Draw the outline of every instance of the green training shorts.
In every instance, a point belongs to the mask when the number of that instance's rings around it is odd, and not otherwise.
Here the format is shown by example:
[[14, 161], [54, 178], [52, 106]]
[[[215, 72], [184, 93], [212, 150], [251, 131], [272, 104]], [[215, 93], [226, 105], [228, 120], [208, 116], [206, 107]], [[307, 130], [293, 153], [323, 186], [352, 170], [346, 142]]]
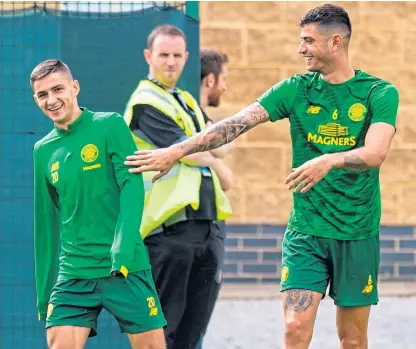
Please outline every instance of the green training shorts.
[[285, 234], [282, 247], [281, 291], [292, 289], [302, 289], [314, 291], [325, 295], [328, 285], [330, 286], [329, 295], [337, 306], [365, 306], [377, 304], [378, 300], [377, 282], [380, 259], [380, 243], [378, 235], [367, 239], [346, 241], [318, 237], [301, 233], [288, 229]]
[[57, 326], [70, 325], [91, 328], [90, 337], [97, 335], [97, 318], [103, 308], [115, 317], [118, 322], [122, 332], [134, 334], [165, 327], [166, 322], [152, 277], [151, 269], [129, 273], [127, 278], [121, 276], [92, 279], [76, 279], [62, 280], [57, 282], [51, 294], [46, 323], [46, 328]]

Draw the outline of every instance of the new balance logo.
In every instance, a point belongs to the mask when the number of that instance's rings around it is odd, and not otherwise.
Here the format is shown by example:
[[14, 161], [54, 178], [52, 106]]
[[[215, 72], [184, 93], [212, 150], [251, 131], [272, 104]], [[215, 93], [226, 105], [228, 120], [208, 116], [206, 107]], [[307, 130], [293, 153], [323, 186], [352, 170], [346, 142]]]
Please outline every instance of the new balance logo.
[[367, 284], [362, 291], [362, 293], [367, 294], [371, 293], [373, 289], [372, 279], [371, 275], [369, 275]]
[[310, 106], [307, 110], [306, 113], [311, 114], [318, 114], [320, 111], [321, 107], [319, 106], [312, 106], [314, 105]]

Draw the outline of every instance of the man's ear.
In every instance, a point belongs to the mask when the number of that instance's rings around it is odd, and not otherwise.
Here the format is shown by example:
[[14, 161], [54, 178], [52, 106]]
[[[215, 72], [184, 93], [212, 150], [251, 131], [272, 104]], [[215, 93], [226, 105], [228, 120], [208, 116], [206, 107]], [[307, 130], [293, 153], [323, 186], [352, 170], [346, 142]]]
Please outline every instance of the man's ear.
[[343, 43], [343, 39], [341, 35], [339, 34], [335, 34], [331, 39], [332, 51], [336, 51], [336, 50], [340, 49]]
[[73, 83], [73, 85], [75, 96], [79, 96], [78, 95], [80, 91], [80, 85], [78, 81], [76, 80], [74, 80]]
[[216, 83], [216, 79], [214, 74], [213, 73], [209, 73], [206, 77], [207, 81], [207, 86], [208, 88], [212, 88], [214, 87]]
[[148, 65], [151, 65], [151, 51], [148, 49], [146, 49], [143, 51], [144, 57]]
[[39, 101], [35, 93], [33, 96], [33, 97], [35, 104], [40, 107]]

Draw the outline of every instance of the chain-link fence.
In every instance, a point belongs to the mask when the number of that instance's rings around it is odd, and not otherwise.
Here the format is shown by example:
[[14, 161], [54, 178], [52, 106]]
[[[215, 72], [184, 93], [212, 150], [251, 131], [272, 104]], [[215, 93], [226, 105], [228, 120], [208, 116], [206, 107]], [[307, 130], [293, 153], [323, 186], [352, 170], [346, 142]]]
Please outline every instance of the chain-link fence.
[[[79, 99], [80, 105], [95, 111], [114, 111], [123, 113], [126, 102], [140, 79], [146, 76], [148, 68], [143, 57], [147, 36], [156, 25], [164, 23], [175, 24], [187, 34], [190, 56], [185, 73], [180, 82], [181, 86], [192, 91], [194, 95], [199, 95], [199, 21], [187, 15], [187, 4], [183, 2], [0, 2], [0, 224], [0, 349], [46, 349], [44, 323], [37, 321], [33, 256], [33, 186], [32, 155], [34, 143], [51, 130], [53, 124], [40, 111], [34, 103], [29, 82], [30, 73], [36, 64], [48, 58], [59, 58], [68, 64], [75, 78], [80, 81], [81, 91]], [[129, 348], [126, 336], [122, 335], [115, 320], [104, 312], [100, 316], [98, 336], [88, 342], [87, 348]]]

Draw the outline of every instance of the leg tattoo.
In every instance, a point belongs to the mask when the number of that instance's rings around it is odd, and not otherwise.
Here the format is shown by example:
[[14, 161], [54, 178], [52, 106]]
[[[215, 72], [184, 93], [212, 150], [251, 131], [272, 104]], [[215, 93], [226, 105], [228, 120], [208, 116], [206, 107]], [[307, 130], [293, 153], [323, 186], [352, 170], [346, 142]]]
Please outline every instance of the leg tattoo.
[[299, 289], [292, 289], [285, 292], [286, 296], [284, 300], [286, 308], [290, 310], [297, 312], [305, 312], [312, 304], [313, 299], [312, 296], [312, 291]]

